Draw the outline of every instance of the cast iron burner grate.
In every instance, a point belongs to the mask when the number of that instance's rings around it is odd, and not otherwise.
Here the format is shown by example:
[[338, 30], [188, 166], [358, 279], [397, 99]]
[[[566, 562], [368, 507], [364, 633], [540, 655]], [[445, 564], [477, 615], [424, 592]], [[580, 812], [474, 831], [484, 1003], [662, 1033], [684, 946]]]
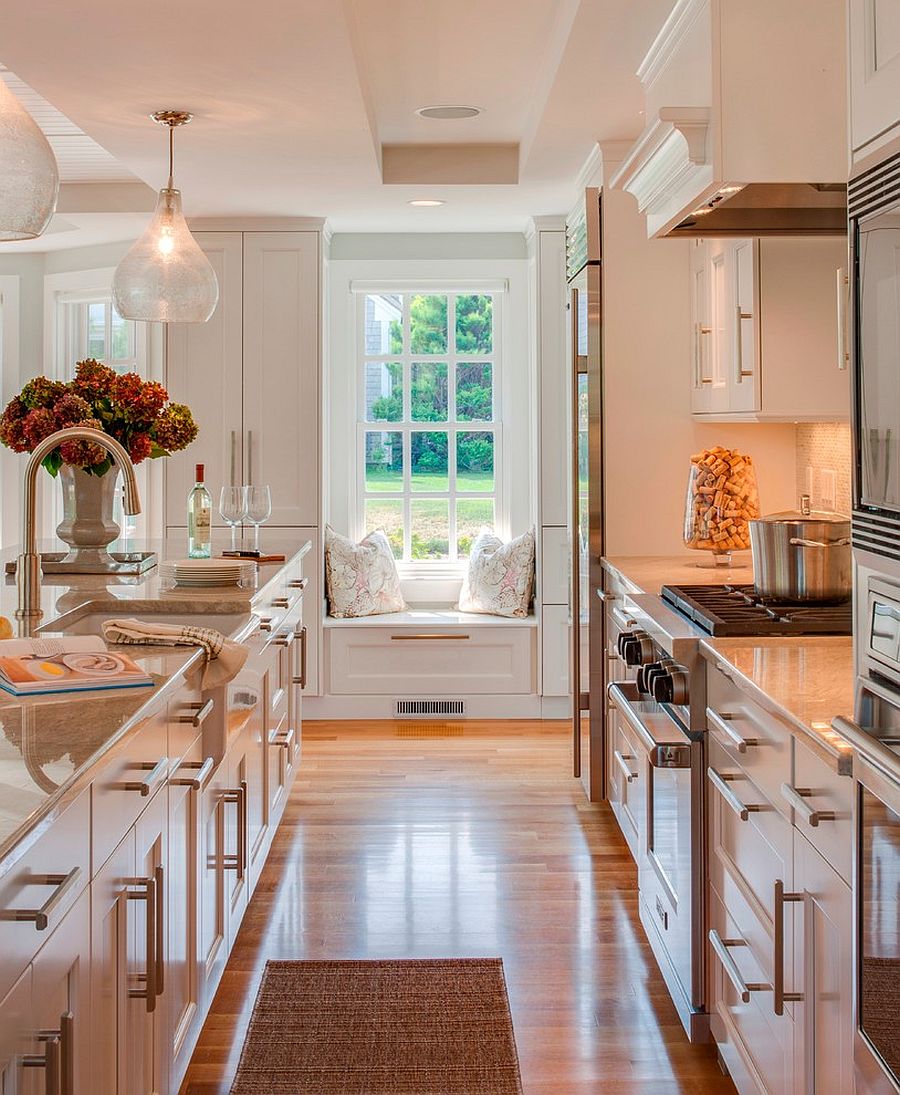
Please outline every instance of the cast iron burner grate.
[[850, 600], [828, 603], [799, 605], [783, 601], [762, 599], [753, 585], [691, 585], [687, 586], [663, 586], [662, 599], [713, 636], [848, 635], [852, 633], [852, 613]]

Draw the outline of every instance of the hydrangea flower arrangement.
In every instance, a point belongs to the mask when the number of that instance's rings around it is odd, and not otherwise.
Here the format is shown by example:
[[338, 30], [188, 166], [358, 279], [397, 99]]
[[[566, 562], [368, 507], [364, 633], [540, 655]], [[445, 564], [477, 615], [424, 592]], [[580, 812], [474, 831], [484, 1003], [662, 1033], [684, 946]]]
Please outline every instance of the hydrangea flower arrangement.
[[[187, 447], [197, 436], [198, 428], [187, 405], [170, 402], [166, 389], [158, 383], [144, 380], [136, 373], [119, 374], [94, 358], [77, 362], [74, 379], [67, 384], [40, 376], [28, 382], [0, 415], [0, 442], [16, 452], [30, 452], [52, 432], [77, 425], [101, 430], [122, 443], [136, 465], [148, 458], [162, 457]], [[63, 463], [78, 467], [95, 476], [103, 476], [112, 466], [108, 453], [99, 446], [86, 441], [70, 441], [62, 444], [44, 459], [43, 466], [55, 477]]]

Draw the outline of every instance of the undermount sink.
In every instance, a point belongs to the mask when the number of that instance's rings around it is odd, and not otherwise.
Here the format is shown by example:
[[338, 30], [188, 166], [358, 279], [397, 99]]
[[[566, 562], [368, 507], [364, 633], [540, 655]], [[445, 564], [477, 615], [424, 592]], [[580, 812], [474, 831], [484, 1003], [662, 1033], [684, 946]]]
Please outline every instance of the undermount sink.
[[127, 604], [104, 607], [89, 603], [65, 613], [42, 624], [34, 633], [63, 633], [69, 635], [103, 635], [102, 626], [105, 621], [117, 618], [129, 618], [148, 619], [166, 625], [210, 628], [230, 637], [246, 624], [249, 615], [245, 612], [237, 612], [232, 609], [199, 613], [192, 611], [176, 611], [173, 605], [157, 602], [143, 602], [139, 604]]

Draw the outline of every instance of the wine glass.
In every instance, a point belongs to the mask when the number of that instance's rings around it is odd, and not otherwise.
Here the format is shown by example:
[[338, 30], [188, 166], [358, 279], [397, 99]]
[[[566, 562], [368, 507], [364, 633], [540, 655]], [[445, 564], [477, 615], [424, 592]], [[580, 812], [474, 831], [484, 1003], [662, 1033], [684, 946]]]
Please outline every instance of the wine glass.
[[254, 550], [259, 551], [259, 526], [267, 521], [271, 515], [272, 506], [270, 488], [266, 486], [247, 485], [245, 489], [245, 516], [254, 524]]
[[219, 508], [220, 517], [231, 527], [231, 550], [236, 551], [236, 527], [244, 517], [245, 507], [245, 491], [243, 487], [233, 486], [222, 486], [220, 495]]

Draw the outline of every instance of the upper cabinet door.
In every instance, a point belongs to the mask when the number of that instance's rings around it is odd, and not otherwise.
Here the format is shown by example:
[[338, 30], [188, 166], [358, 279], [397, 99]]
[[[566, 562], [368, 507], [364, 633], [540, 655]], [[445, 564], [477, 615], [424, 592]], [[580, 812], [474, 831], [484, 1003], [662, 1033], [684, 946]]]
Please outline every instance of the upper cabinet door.
[[272, 500], [271, 526], [317, 526], [319, 515], [319, 385], [318, 381], [319, 233], [305, 232], [249, 233], [244, 234], [244, 327], [243, 331], [244, 449], [244, 481], [271, 487]]
[[753, 412], [759, 409], [760, 380], [758, 362], [756, 333], [758, 320], [756, 283], [758, 267], [756, 260], [756, 245], [753, 239], [738, 239], [729, 242], [733, 298], [730, 302], [731, 314], [731, 343], [729, 356], [730, 388], [729, 409], [738, 412]]
[[895, 0], [854, 0], [849, 4], [850, 22], [851, 147], [858, 151], [900, 122], [900, 7]]
[[166, 382], [171, 399], [189, 406], [200, 428], [198, 439], [186, 450], [166, 459], [166, 526], [184, 526], [186, 522], [186, 500], [194, 481], [194, 465], [202, 462], [206, 468], [206, 481], [216, 505], [221, 485], [233, 482], [239, 486], [243, 481], [241, 464], [242, 398], [242, 234], [238, 232], [197, 232], [195, 238], [213, 265], [219, 284], [219, 300], [213, 316], [204, 324], [168, 324]]

